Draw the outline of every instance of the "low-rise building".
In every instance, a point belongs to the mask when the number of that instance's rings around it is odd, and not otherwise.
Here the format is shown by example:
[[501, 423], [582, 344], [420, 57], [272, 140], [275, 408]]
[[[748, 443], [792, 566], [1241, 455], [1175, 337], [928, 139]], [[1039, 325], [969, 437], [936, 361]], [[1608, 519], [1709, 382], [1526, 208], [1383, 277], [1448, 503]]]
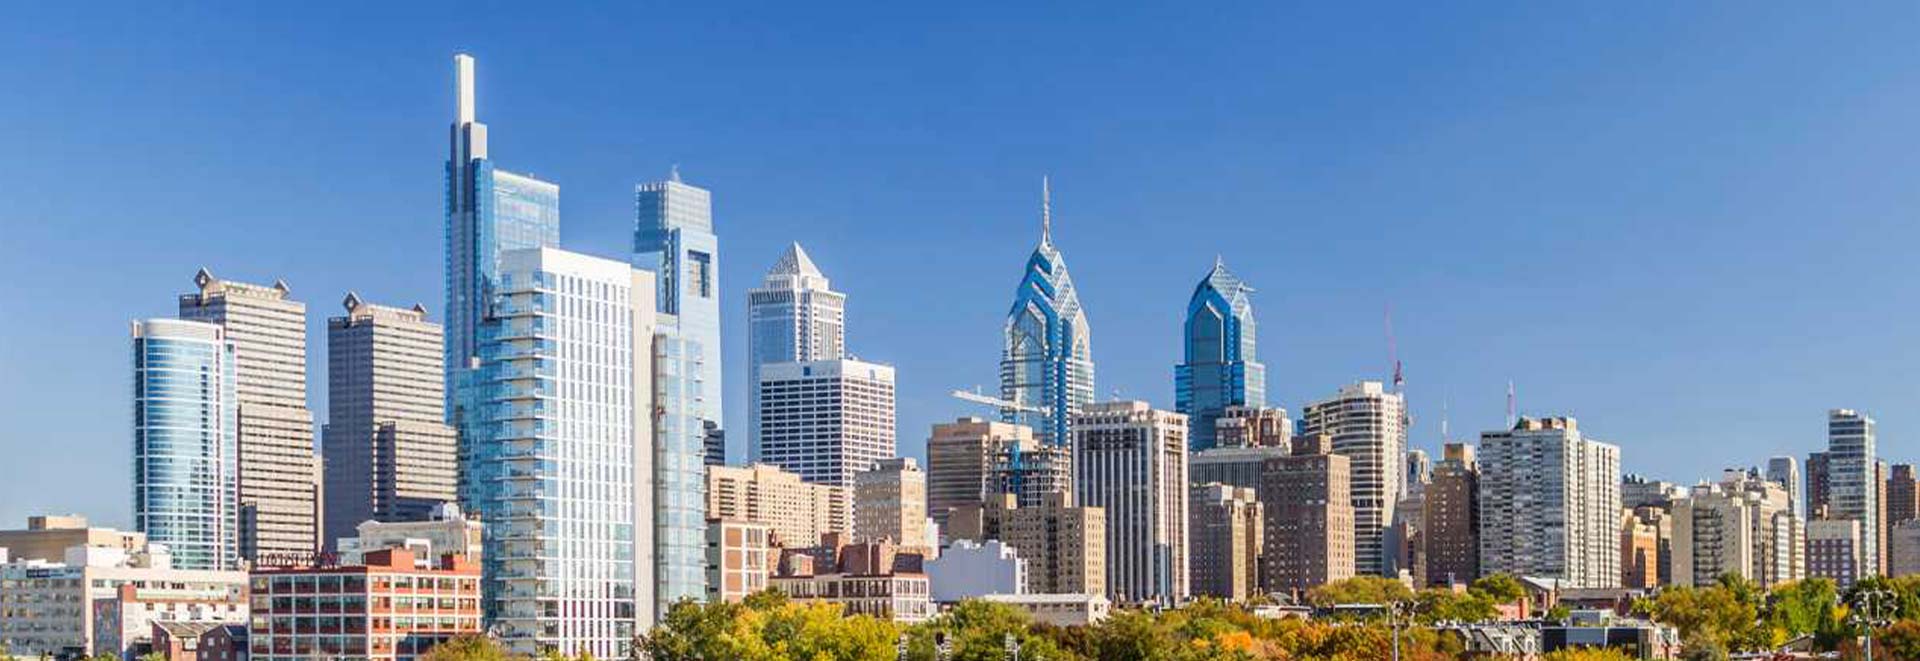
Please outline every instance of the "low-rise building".
[[359, 523], [356, 529], [357, 536], [337, 540], [341, 565], [361, 565], [366, 551], [403, 547], [412, 549], [417, 562], [428, 562], [450, 553], [460, 554], [478, 562], [481, 558], [483, 526], [480, 521], [466, 518], [457, 504], [445, 503], [435, 508], [430, 518], [424, 520], [385, 522], [370, 520]]
[[147, 537], [144, 533], [89, 526], [85, 518], [78, 515], [43, 515], [29, 517], [26, 529], [0, 531], [0, 547], [7, 551], [6, 557], [14, 561], [37, 560], [60, 562], [65, 559], [67, 550], [77, 546], [117, 548], [131, 555], [141, 552], [147, 545]]
[[983, 601], [1006, 604], [1018, 607], [1025, 611], [1036, 621], [1056, 626], [1088, 626], [1106, 619], [1110, 613], [1111, 603], [1104, 595], [1096, 594], [993, 594], [980, 597]]
[[931, 583], [932, 599], [937, 604], [947, 604], [991, 594], [1023, 594], [1027, 584], [1027, 561], [1019, 556], [1016, 549], [1001, 541], [991, 540], [981, 543], [968, 540], [957, 540], [938, 557], [925, 563], [925, 570]]
[[408, 548], [390, 548], [364, 552], [364, 564], [255, 568], [250, 578], [252, 616], [249, 627], [249, 656], [251, 661], [305, 661], [316, 658], [356, 658], [380, 661], [406, 661], [422, 656], [434, 646], [456, 636], [480, 632], [480, 566], [475, 559], [450, 552], [423, 569]]
[[1020, 557], [1027, 560], [1026, 593], [1106, 594], [1106, 514], [1104, 508], [1075, 506], [1071, 492], [1046, 493], [1040, 506], [1020, 507], [1014, 494], [1001, 494], [990, 498], [985, 506], [971, 505], [955, 508], [949, 519], [948, 537], [955, 540], [1000, 540], [1014, 548]]
[[[830, 555], [821, 548], [785, 550], [769, 586], [795, 600], [840, 604], [846, 614], [861, 614], [907, 623], [921, 622], [934, 616], [930, 582], [921, 565], [920, 556], [912, 554], [896, 554], [889, 543], [835, 544], [830, 553], [831, 561], [823, 560]], [[829, 536], [829, 542], [837, 542], [836, 536]]]
[[122, 659], [134, 659], [156, 648], [152, 636], [156, 624], [177, 624], [216, 627], [223, 625], [245, 625], [248, 620], [248, 604], [240, 585], [232, 583], [188, 583], [144, 582], [143, 584], [123, 583], [112, 597], [96, 599], [92, 601], [95, 654], [113, 654]]
[[[38, 558], [15, 560], [0, 566], [0, 643], [15, 657], [44, 656], [70, 658], [106, 653], [122, 654], [129, 645], [119, 619], [105, 623], [114, 630], [102, 637], [93, 604], [99, 600], [119, 600], [123, 586], [131, 586], [134, 596], [173, 597], [204, 605], [209, 612], [220, 612], [222, 605], [240, 600], [246, 585], [246, 573], [233, 571], [174, 569], [165, 545], [148, 543], [132, 553], [116, 542], [107, 546], [77, 546], [67, 549], [61, 563]], [[144, 606], [136, 604], [131, 610], [110, 609], [119, 616], [148, 617]], [[119, 649], [102, 649], [95, 645], [103, 638]]]
[[[245, 624], [231, 624], [179, 621], [163, 622], [152, 622], [149, 637], [152, 641], [150, 652], [159, 654], [167, 661], [244, 661], [246, 654], [247, 630]], [[121, 657], [128, 660], [134, 657]]]
[[771, 544], [773, 534], [771, 526], [764, 523], [731, 519], [709, 519], [707, 531], [707, 598], [709, 602], [737, 602], [752, 594], [767, 589], [776, 553]]

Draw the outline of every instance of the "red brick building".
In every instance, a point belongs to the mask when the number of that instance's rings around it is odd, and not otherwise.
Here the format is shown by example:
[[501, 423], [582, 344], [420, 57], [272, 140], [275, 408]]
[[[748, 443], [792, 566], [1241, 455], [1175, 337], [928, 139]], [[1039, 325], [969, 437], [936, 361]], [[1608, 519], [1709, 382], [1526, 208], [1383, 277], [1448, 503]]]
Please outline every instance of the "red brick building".
[[318, 657], [405, 661], [424, 654], [435, 645], [457, 635], [480, 632], [480, 566], [463, 555], [448, 555], [431, 562], [416, 559], [412, 550], [397, 548], [366, 552], [364, 565], [263, 568], [251, 572], [250, 654], [252, 661], [307, 661]]

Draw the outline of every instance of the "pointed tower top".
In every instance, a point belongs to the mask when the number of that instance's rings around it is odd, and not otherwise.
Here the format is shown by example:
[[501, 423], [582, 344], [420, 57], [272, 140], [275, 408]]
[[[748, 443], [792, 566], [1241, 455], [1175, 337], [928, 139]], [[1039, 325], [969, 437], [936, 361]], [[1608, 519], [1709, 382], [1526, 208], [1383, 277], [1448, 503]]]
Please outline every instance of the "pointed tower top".
[[473, 124], [476, 120], [474, 73], [475, 61], [471, 55], [464, 52], [455, 54], [456, 76], [456, 125]]
[[1050, 182], [1048, 176], [1043, 175], [1042, 218], [1043, 231], [1042, 238], [1042, 245], [1051, 245], [1050, 234], [1051, 221], [1050, 212]]
[[799, 275], [819, 277], [824, 277], [822, 273], [811, 260], [799, 243], [793, 242], [770, 271], [768, 275]]
[[676, 163], [670, 167], [670, 181], [678, 183], [682, 181], [678, 168], [678, 164]]

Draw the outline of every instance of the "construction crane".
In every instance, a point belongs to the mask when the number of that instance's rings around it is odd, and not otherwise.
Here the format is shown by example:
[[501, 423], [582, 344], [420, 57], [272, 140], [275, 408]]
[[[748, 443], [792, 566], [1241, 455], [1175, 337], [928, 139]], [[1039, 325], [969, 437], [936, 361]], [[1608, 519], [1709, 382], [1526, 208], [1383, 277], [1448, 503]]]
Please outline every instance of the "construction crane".
[[1051, 407], [1030, 406], [1014, 400], [1009, 400], [984, 394], [978, 385], [972, 391], [964, 390], [953, 390], [950, 394], [957, 399], [1007, 410], [1037, 414], [1045, 416], [1051, 415]]

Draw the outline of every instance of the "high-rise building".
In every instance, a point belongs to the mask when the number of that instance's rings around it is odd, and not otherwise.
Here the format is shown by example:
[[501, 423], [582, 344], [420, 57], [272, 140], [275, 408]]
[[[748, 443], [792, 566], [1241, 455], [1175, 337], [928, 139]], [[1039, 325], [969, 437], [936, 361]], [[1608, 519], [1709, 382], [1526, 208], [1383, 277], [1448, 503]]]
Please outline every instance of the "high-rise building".
[[1257, 359], [1256, 327], [1250, 297], [1254, 289], [1229, 271], [1219, 258], [1196, 287], [1190, 299], [1182, 332], [1184, 360], [1175, 370], [1176, 409], [1189, 417], [1189, 442], [1194, 450], [1216, 447], [1216, 422], [1230, 406], [1261, 408], [1265, 403], [1265, 367]]
[[1669, 508], [1642, 506], [1631, 508], [1630, 513], [1639, 523], [1650, 529], [1655, 536], [1655, 557], [1649, 570], [1651, 577], [1644, 577], [1633, 573], [1638, 569], [1627, 567], [1628, 558], [1623, 557], [1623, 575], [1628, 577], [1626, 587], [1643, 584], [1647, 581], [1656, 586], [1673, 584], [1674, 516]]
[[167, 545], [181, 569], [232, 570], [239, 568], [239, 534], [237, 416], [235, 349], [226, 329], [218, 325], [165, 319], [152, 319], [132, 323], [133, 363], [133, 526], [150, 541]]
[[1263, 468], [1266, 460], [1291, 454], [1290, 446], [1256, 446], [1252, 447], [1216, 447], [1191, 453], [1189, 460], [1190, 481], [1196, 484], [1215, 482], [1246, 488], [1259, 488]]
[[1828, 518], [1856, 519], [1861, 522], [1860, 575], [1871, 576], [1880, 572], [1881, 526], [1882, 510], [1880, 496], [1884, 488], [1884, 477], [1879, 475], [1874, 420], [1866, 414], [1846, 409], [1834, 409], [1829, 412], [1829, 445], [1827, 453]]
[[1849, 587], [1866, 575], [1862, 568], [1865, 556], [1861, 520], [1849, 518], [1810, 519], [1807, 526], [1807, 545], [1806, 552], [1807, 576], [1831, 579], [1842, 588]]
[[1804, 516], [1809, 521], [1824, 517], [1831, 503], [1830, 456], [1828, 452], [1813, 452], [1808, 455], [1806, 466], [1804, 509]]
[[1396, 506], [1405, 489], [1403, 464], [1406, 450], [1406, 412], [1403, 398], [1397, 393], [1387, 392], [1381, 382], [1365, 381], [1342, 387], [1335, 396], [1308, 404], [1303, 410], [1302, 432], [1307, 436], [1330, 435], [1333, 439], [1333, 451], [1351, 459], [1356, 572], [1361, 575], [1386, 575], [1393, 567], [1392, 554], [1387, 544], [1387, 528], [1395, 519]]
[[718, 274], [720, 269], [709, 191], [682, 182], [676, 169], [668, 180], [637, 185], [633, 265], [655, 274], [657, 319], [654, 344], [656, 417], [653, 486], [656, 494], [655, 539], [658, 570], [656, 590], [659, 603], [704, 598], [706, 517], [701, 510], [709, 445], [716, 441], [724, 447], [724, 417]]
[[852, 498], [849, 487], [805, 482], [798, 475], [768, 464], [753, 464], [743, 467], [709, 466], [706, 492], [706, 510], [711, 518], [763, 523], [770, 526], [776, 544], [790, 548], [810, 547], [820, 543], [820, 536], [831, 532], [850, 537], [853, 529]]
[[[472, 419], [471, 509], [488, 524], [484, 550], [486, 613], [501, 642], [515, 654], [533, 654], [544, 648], [586, 651], [600, 657], [627, 656], [634, 636], [654, 621], [656, 610], [655, 570], [668, 568], [654, 557], [655, 490], [649, 488], [654, 446], [652, 335], [655, 323], [653, 276], [622, 263], [548, 248], [504, 252], [490, 315], [482, 329], [476, 382], [484, 386]], [[695, 572], [704, 584], [704, 518]], [[699, 500], [704, 485], [672, 496]]]
[[1623, 507], [1630, 509], [1642, 507], [1653, 507], [1661, 509], [1671, 509], [1674, 501], [1687, 496], [1688, 492], [1686, 488], [1672, 482], [1651, 479], [1635, 474], [1627, 474], [1622, 477], [1621, 488], [1621, 495]]
[[1018, 494], [1020, 507], [1039, 506], [1046, 494], [1071, 492], [1071, 453], [1062, 447], [1040, 445], [1029, 427], [971, 417], [934, 425], [927, 444], [928, 515], [944, 527], [952, 508], [979, 503], [1003, 493]]
[[870, 469], [876, 462], [896, 455], [894, 367], [850, 359], [766, 364], [762, 366], [759, 382], [759, 425], [761, 460], [798, 474], [806, 481], [852, 488], [855, 474]]
[[747, 369], [748, 379], [748, 436], [749, 461], [760, 461], [759, 408], [759, 367], [773, 363], [814, 361], [846, 358], [845, 339], [845, 294], [832, 290], [830, 281], [797, 243], [793, 243], [768, 272], [761, 287], [747, 292], [749, 337]]
[[1295, 436], [1289, 456], [1273, 458], [1265, 462], [1258, 494], [1264, 511], [1261, 585], [1269, 592], [1290, 592], [1298, 596], [1313, 587], [1353, 577], [1355, 565], [1353, 507], [1350, 493], [1350, 457], [1332, 453], [1332, 437], [1324, 434]]
[[1619, 532], [1621, 511], [1619, 447], [1584, 437], [1573, 418], [1521, 418], [1511, 430], [1483, 432], [1480, 447], [1481, 570], [1485, 573], [1501, 573], [1557, 579], [1567, 588], [1616, 588], [1621, 580]]
[[1799, 464], [1794, 456], [1774, 456], [1769, 459], [1765, 475], [1767, 480], [1780, 485], [1787, 490], [1790, 505], [1795, 513], [1804, 521], [1805, 507]]
[[1889, 526], [1920, 517], [1920, 478], [1916, 477], [1915, 467], [1911, 464], [1893, 464], [1890, 469], [1886, 490], [1887, 502], [1885, 509]]
[[1446, 443], [1443, 449], [1443, 459], [1433, 468], [1431, 480], [1424, 493], [1424, 555], [1426, 567], [1424, 585], [1443, 586], [1467, 584], [1479, 577], [1479, 522], [1478, 491], [1479, 469], [1474, 446], [1461, 443]]
[[497, 292], [502, 254], [513, 250], [559, 246], [559, 185], [496, 167], [489, 155], [487, 126], [477, 120], [475, 58], [465, 53], [454, 56], [455, 117], [449, 132], [449, 151], [445, 169], [445, 359], [448, 423], [462, 432], [459, 462], [463, 469], [470, 464], [471, 443], [478, 433], [466, 430], [465, 416], [477, 410], [485, 385], [468, 383], [479, 358], [479, 331]]
[[1043, 444], [1062, 446], [1069, 444], [1075, 411], [1094, 400], [1094, 364], [1091, 357], [1089, 325], [1061, 252], [1051, 242], [1050, 189], [1043, 178], [1042, 231], [1040, 242], [1028, 260], [1005, 325], [1003, 351], [1000, 366], [1001, 398], [1021, 404], [1021, 409], [1002, 409], [1002, 420], [1030, 427]]
[[254, 559], [263, 553], [306, 553], [320, 549], [320, 467], [314, 445], [312, 416], [306, 406], [306, 314], [304, 303], [292, 300], [285, 282], [264, 286], [221, 280], [202, 268], [193, 278], [198, 291], [178, 297], [179, 318], [221, 325], [234, 348], [235, 392], [239, 404], [237, 417], [241, 558]]
[[1738, 470], [1727, 472], [1720, 483], [1695, 486], [1688, 497], [1676, 501], [1672, 510], [1673, 570], [1677, 584], [1705, 586], [1715, 584], [1721, 576], [1732, 573], [1769, 587], [1804, 577], [1804, 525], [1793, 510], [1786, 489], [1778, 484]]
[[949, 539], [982, 542], [998, 540], [1014, 548], [1018, 556], [1027, 561], [1026, 592], [1041, 594], [1108, 594], [1106, 511], [1102, 508], [1076, 505], [1070, 492], [1047, 493], [1042, 502], [1033, 506], [1021, 506], [1015, 494], [995, 494], [984, 502], [955, 507], [945, 531]]
[[1620, 536], [1622, 575], [1622, 587], [1637, 590], [1647, 590], [1655, 588], [1663, 584], [1659, 577], [1661, 532], [1655, 524], [1642, 520], [1633, 510], [1623, 510]]
[[346, 315], [328, 319], [329, 422], [324, 428], [326, 524], [323, 545], [353, 534], [362, 521], [396, 522], [428, 519], [440, 505], [457, 501], [457, 441], [454, 430], [445, 424], [443, 328], [427, 320], [425, 307], [399, 308], [370, 304], [351, 292], [344, 300]]
[[935, 555], [938, 540], [927, 539], [927, 474], [921, 470], [914, 458], [891, 458], [877, 461], [873, 468], [854, 475], [854, 541], [885, 541], [893, 544], [903, 552], [915, 552], [927, 557]]
[[1920, 574], [1920, 519], [1908, 519], [1893, 525], [1890, 530], [1889, 543], [1890, 552], [1887, 575], [1891, 577], [1900, 577]]
[[1188, 595], [1188, 530], [1187, 420], [1182, 414], [1154, 409], [1142, 401], [1116, 401], [1085, 405], [1072, 422], [1076, 503], [1106, 509], [1108, 590], [1115, 602], [1177, 604]]
[[1259, 564], [1264, 542], [1262, 506], [1253, 488], [1235, 487], [1218, 483], [1193, 485], [1189, 504], [1190, 560], [1190, 584], [1194, 594], [1242, 602], [1259, 592]]

